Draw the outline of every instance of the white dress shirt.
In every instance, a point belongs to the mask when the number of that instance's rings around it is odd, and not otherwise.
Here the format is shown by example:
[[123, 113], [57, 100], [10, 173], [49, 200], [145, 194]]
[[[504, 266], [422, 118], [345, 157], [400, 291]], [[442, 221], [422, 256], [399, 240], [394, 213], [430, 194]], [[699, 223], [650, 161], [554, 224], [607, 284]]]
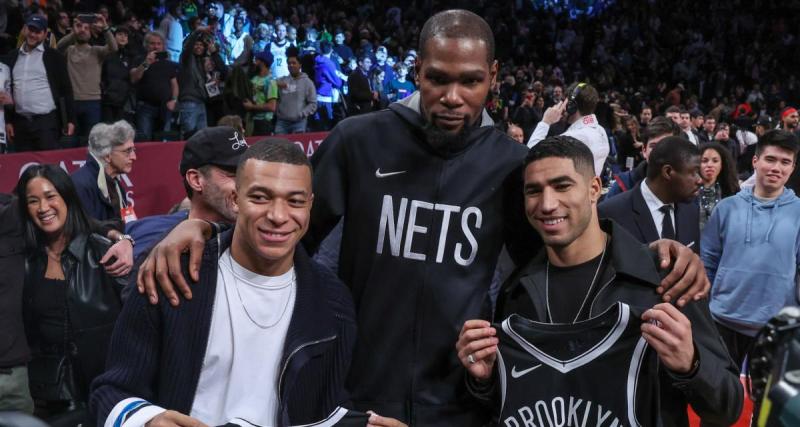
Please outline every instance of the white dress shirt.
[[13, 76], [15, 108], [17, 113], [25, 115], [41, 115], [49, 113], [56, 109], [43, 60], [44, 44], [40, 44], [30, 52], [25, 51], [25, 44], [20, 48], [17, 60], [13, 69]]
[[677, 228], [675, 220], [675, 214], [674, 205], [662, 202], [652, 191], [647, 184], [647, 178], [641, 182], [641, 191], [645, 202], [653, 219], [659, 238], [662, 234], [662, 223], [664, 219], [664, 213], [660, 211], [660, 208], [665, 205], [671, 205], [672, 207], [670, 214], [674, 230], [677, 232]]

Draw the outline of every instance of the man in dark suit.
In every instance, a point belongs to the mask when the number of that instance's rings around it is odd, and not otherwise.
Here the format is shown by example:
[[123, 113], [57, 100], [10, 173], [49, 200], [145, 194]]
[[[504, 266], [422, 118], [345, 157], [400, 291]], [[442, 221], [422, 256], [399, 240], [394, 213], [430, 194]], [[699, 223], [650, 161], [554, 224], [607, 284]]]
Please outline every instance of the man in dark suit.
[[643, 243], [649, 243], [662, 238], [673, 239], [693, 248], [697, 253], [699, 241], [699, 209], [694, 199], [702, 182], [699, 172], [700, 164], [700, 152], [696, 146], [684, 138], [672, 136], [664, 139], [651, 153], [648, 160], [647, 178], [631, 190], [600, 204], [599, 209], [600, 218], [610, 218], [624, 227]]
[[352, 110], [349, 115], [363, 114], [373, 110], [373, 103], [377, 98], [377, 89], [372, 87], [372, 83], [369, 75], [369, 71], [372, 65], [372, 61], [369, 55], [362, 55], [358, 62], [358, 67], [349, 75], [348, 82], [350, 103]]

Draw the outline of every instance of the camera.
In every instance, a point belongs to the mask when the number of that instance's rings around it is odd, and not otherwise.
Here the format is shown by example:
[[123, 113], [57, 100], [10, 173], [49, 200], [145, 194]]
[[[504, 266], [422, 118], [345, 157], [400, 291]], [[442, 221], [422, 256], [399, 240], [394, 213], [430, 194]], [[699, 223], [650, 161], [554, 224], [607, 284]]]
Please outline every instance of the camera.
[[166, 60], [168, 56], [167, 52], [166, 51], [162, 51], [160, 52], [156, 52], [155, 56], [156, 60]]
[[790, 306], [781, 310], [779, 314], [768, 322], [758, 335], [754, 345], [748, 356], [748, 370], [750, 374], [750, 393], [759, 408], [753, 416], [759, 427], [800, 426], [800, 307]]

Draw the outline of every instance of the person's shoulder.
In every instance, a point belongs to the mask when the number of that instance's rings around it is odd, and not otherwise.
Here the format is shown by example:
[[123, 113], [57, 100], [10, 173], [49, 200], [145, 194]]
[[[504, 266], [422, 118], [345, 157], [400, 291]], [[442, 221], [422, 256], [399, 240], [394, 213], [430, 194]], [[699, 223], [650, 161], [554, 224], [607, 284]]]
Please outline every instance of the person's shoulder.
[[355, 323], [355, 309], [353, 300], [349, 289], [339, 277], [329, 269], [320, 263], [312, 259], [309, 259], [311, 269], [317, 282], [318, 288], [322, 290], [325, 300], [340, 320], [343, 316], [349, 323]]

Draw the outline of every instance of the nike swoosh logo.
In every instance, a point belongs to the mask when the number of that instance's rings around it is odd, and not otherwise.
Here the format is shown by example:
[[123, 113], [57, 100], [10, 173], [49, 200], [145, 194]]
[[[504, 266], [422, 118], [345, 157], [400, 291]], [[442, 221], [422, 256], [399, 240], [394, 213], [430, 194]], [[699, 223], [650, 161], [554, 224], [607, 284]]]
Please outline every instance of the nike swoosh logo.
[[378, 168], [375, 173], [376, 178], [383, 178], [395, 175], [406, 173], [408, 171], [398, 171], [394, 172], [382, 173], [380, 172], [380, 168]]
[[516, 371], [516, 366], [512, 367], [511, 376], [516, 379], [542, 366], [540, 364], [521, 371]]

